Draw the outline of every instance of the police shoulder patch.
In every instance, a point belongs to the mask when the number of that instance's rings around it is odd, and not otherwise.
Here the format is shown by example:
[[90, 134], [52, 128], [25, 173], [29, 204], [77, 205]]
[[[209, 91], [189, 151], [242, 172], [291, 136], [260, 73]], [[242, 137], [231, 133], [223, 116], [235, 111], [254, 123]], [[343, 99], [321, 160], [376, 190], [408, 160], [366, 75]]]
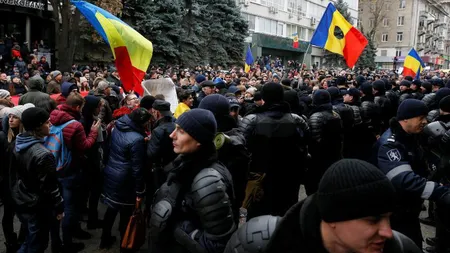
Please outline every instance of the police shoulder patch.
[[401, 159], [401, 155], [399, 151], [397, 150], [399, 149], [392, 149], [390, 150], [386, 153], [390, 161], [400, 161]]

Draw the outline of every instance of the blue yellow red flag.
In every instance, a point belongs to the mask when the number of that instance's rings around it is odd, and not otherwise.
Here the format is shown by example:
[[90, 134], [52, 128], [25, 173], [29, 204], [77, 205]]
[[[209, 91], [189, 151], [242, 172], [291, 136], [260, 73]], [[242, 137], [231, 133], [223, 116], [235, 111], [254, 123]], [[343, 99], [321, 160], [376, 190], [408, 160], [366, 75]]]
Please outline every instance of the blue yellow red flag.
[[253, 58], [250, 46], [250, 45], [249, 43], [246, 55], [245, 64], [245, 73], [248, 73], [249, 72], [254, 61], [254, 58]]
[[[359, 57], [368, 43], [368, 42], [364, 35], [345, 19], [332, 3], [329, 3], [320, 21], [318, 26], [313, 35], [310, 44], [323, 48], [329, 51], [343, 56], [348, 66], [351, 68], [355, 65]], [[340, 29], [342, 32], [342, 38], [336, 36], [334, 31]]]
[[403, 73], [404, 76], [410, 76], [416, 78], [414, 79], [419, 79], [420, 77], [420, 73], [425, 65], [421, 58], [417, 52], [413, 47], [405, 58], [404, 62]]
[[153, 48], [152, 43], [127, 24], [112, 14], [99, 7], [84, 1], [72, 0], [72, 2], [91, 24], [104, 40], [110, 47], [112, 51], [117, 69], [125, 91], [133, 90], [141, 95], [143, 94], [143, 89], [141, 83], [143, 79], [151, 60], [153, 52]]

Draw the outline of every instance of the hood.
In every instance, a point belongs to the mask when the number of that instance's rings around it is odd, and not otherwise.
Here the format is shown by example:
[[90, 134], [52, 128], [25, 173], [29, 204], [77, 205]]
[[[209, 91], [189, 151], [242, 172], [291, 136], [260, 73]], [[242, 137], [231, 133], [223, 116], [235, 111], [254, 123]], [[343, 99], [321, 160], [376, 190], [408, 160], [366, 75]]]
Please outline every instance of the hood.
[[71, 107], [65, 104], [63, 104], [58, 106], [56, 110], [52, 111], [50, 115], [50, 121], [52, 124], [57, 126], [65, 123], [70, 120], [74, 119], [78, 121], [81, 117], [80, 113], [76, 111]]
[[19, 153], [24, 151], [33, 145], [37, 143], [44, 143], [44, 139], [38, 139], [28, 133], [22, 133], [24, 134], [19, 134], [16, 139], [15, 151]]
[[38, 75], [34, 75], [36, 76], [30, 77], [28, 82], [28, 86], [30, 90], [35, 90], [42, 91], [45, 85], [45, 81]]
[[142, 127], [137, 125], [130, 119], [128, 115], [126, 115], [120, 118], [115, 122], [115, 126], [119, 131], [124, 132], [130, 132], [134, 131], [139, 133], [145, 135], [145, 129]]
[[93, 113], [98, 107], [101, 100], [101, 98], [95, 96], [89, 95], [85, 97], [85, 104], [82, 110], [82, 114], [85, 115], [92, 115]]
[[69, 82], [64, 82], [63, 84], [62, 82], [61, 89], [61, 94], [65, 97], [67, 98], [69, 96], [70, 92], [71, 91], [78, 88], [77, 85]]

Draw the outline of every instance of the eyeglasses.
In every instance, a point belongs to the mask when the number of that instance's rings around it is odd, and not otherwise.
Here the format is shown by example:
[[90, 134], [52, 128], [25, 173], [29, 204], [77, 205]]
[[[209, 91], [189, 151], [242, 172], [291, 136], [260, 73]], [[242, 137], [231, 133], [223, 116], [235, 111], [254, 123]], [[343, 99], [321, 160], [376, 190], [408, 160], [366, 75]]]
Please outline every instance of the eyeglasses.
[[129, 98], [129, 100], [138, 100], [138, 98], [136, 97], [131, 97], [133, 98]]

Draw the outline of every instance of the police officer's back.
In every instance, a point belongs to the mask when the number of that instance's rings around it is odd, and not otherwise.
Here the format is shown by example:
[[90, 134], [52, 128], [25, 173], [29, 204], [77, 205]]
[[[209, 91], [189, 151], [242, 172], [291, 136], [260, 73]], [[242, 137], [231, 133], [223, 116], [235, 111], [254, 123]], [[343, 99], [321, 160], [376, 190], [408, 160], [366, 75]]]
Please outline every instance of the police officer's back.
[[448, 189], [434, 182], [427, 180], [427, 168], [423, 156], [423, 151], [418, 142], [418, 134], [421, 133], [427, 122], [426, 117], [428, 110], [423, 102], [415, 99], [407, 99], [398, 107], [397, 117], [392, 119], [390, 123], [390, 127], [380, 138], [374, 148], [374, 161], [377, 165], [386, 175], [391, 181], [396, 189], [398, 200], [398, 209], [391, 218], [391, 224], [394, 229], [408, 236], [421, 248], [422, 242], [422, 237], [418, 217], [420, 213], [422, 204], [424, 199], [438, 200], [438, 203], [444, 201], [440, 199], [448, 194]]

